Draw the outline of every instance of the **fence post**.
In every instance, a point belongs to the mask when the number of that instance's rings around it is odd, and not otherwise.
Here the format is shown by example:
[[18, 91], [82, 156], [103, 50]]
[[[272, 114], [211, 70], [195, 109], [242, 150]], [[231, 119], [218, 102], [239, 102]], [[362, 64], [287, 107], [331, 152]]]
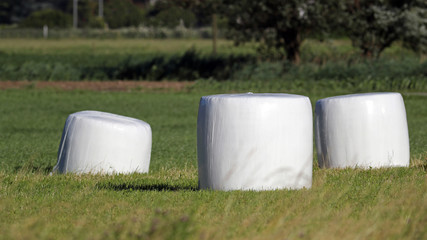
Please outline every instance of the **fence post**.
[[73, 0], [73, 26], [76, 30], [78, 27], [78, 0]]
[[49, 26], [45, 25], [43, 27], [43, 36], [46, 40], [48, 37], [48, 27]]

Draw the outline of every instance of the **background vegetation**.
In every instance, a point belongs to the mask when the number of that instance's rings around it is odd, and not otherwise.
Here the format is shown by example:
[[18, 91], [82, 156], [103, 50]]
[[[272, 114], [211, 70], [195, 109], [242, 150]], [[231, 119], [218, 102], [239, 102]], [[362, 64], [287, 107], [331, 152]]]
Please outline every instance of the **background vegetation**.
[[132, 40], [128, 39], [112, 40], [79, 40], [0, 40], [0, 80], [44, 80], [53, 81], [70, 80], [74, 81], [113, 80], [196, 80], [248, 82], [261, 82], [265, 85], [278, 86], [290, 86], [304, 88], [312, 85], [338, 87], [351, 87], [358, 88], [370, 85], [370, 90], [408, 90], [421, 91], [427, 89], [427, 62], [411, 51], [401, 47], [398, 43], [387, 49], [381, 58], [374, 60], [365, 59], [360, 55], [360, 51], [352, 46], [350, 40], [306, 40], [301, 47], [301, 64], [295, 65], [285, 61], [279, 61], [272, 55], [259, 55], [256, 50], [257, 44], [253, 43], [235, 47], [231, 41], [222, 40], [218, 41], [218, 51], [215, 56], [211, 54], [211, 42], [207, 40], [188, 39], [178, 40]]
[[[77, 10], [77, 24], [75, 28], [116, 28], [145, 26], [174, 28], [203, 27], [211, 25], [215, 33], [218, 26], [226, 30], [228, 37], [233, 39], [236, 44], [254, 41], [260, 43], [259, 50], [273, 50], [282, 58], [297, 64], [300, 62], [300, 50], [302, 42], [308, 37], [322, 39], [327, 36], [346, 36], [352, 40], [353, 45], [361, 49], [364, 57], [369, 58], [373, 57], [377, 58], [387, 48], [397, 41], [402, 41], [406, 47], [420, 53], [427, 53], [427, 3], [422, 0], [407, 0], [403, 1], [387, 0], [359, 0], [355, 1], [323, 0], [316, 1], [306, 0], [292, 0], [284, 2], [277, 0], [246, 1], [212, 0], [201, 1], [197, 0], [174, 1], [168, 0], [149, 1], [145, 0], [105, 0], [105, 6], [103, 11], [99, 11], [98, 0], [79, 0]], [[29, 1], [17, 0], [4, 0], [0, 6], [0, 23], [6, 24], [17, 23], [22, 27], [29, 27], [40, 28], [42, 23], [53, 28], [58, 27], [65, 28], [71, 25], [71, 17], [74, 7], [71, 0], [33, 0]], [[213, 34], [214, 42], [217, 37]]]

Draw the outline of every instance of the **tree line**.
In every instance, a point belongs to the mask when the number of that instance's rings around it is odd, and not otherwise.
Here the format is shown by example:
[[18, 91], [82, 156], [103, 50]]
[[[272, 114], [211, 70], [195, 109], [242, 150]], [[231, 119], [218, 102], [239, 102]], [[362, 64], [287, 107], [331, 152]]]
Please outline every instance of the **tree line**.
[[[79, 0], [79, 27], [105, 27], [105, 23], [111, 28], [116, 28], [141, 25], [159, 27], [175, 27], [180, 24], [186, 27], [197, 27], [213, 25], [214, 29], [219, 25], [220, 29], [225, 29], [228, 37], [234, 40], [236, 44], [252, 41], [261, 42], [259, 50], [271, 53], [295, 63], [300, 63], [300, 46], [305, 38], [312, 37], [321, 39], [335, 35], [350, 38], [354, 46], [361, 48], [363, 56], [370, 58], [378, 58], [382, 51], [398, 40], [405, 46], [421, 54], [427, 53], [427, 1], [423, 0], [271, 0], [241, 0], [237, 1], [227, 0], [183, 0], [179, 1], [167, 0], [104, 0], [104, 19], [96, 16], [98, 0]], [[72, 0], [3, 0], [0, 4], [0, 19], [1, 23], [19, 22], [20, 26], [27, 27], [39, 27], [50, 20], [54, 27], [71, 27]], [[47, 8], [50, 10], [34, 11], [39, 8]]]

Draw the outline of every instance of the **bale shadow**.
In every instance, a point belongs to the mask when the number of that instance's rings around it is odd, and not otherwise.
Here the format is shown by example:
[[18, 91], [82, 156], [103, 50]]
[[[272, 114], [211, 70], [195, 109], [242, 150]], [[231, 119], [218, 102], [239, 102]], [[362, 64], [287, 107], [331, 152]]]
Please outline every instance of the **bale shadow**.
[[196, 191], [200, 190], [197, 187], [193, 186], [188, 186], [173, 185], [165, 183], [146, 184], [142, 183], [143, 184], [125, 183], [97, 183], [96, 186], [97, 189], [109, 190], [118, 191]]
[[53, 167], [53, 165], [48, 165], [44, 166], [34, 165], [31, 163], [23, 163], [25, 164], [11, 166], [12, 172], [16, 174], [17, 173], [21, 172], [28, 173], [33, 173], [48, 174], [52, 171]]
[[427, 163], [425, 164], [421, 164], [414, 167], [417, 168], [418, 168], [424, 171], [425, 172], [427, 172]]

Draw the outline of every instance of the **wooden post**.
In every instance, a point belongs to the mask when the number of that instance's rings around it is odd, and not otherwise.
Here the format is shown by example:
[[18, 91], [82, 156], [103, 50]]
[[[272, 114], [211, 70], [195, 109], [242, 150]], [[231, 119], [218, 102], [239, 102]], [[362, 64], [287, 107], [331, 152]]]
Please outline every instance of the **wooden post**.
[[46, 40], [48, 37], [48, 27], [49, 26], [45, 25], [43, 27], [43, 36]]
[[73, 0], [73, 26], [76, 30], [78, 27], [78, 0]]

